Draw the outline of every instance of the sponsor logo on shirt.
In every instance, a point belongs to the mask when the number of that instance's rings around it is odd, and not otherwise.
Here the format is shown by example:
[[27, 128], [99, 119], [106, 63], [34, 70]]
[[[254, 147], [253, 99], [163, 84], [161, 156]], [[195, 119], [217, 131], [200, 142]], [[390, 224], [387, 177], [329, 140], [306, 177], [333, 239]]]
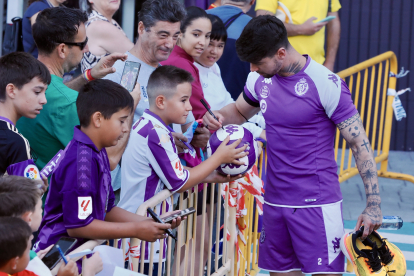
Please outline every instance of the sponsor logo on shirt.
[[338, 82], [338, 79], [336, 75], [334, 74], [329, 74], [328, 77], [329, 80], [333, 80], [332, 81], [338, 88], [337, 80]]
[[264, 82], [266, 84], [271, 84], [272, 86], [272, 79], [270, 78], [265, 78], [261, 81]]
[[24, 176], [27, 178], [32, 179], [40, 179], [39, 172], [38, 168], [34, 165], [29, 165], [25, 168], [24, 172]]
[[160, 141], [159, 145], [163, 144], [161, 143], [166, 143], [170, 141], [170, 136], [167, 134], [162, 134], [160, 138]]
[[295, 91], [297, 95], [301, 96], [305, 94], [308, 91], [309, 87], [308, 83], [307, 83], [305, 78], [303, 78], [299, 80], [300, 81], [296, 83], [295, 87]]
[[262, 87], [260, 93], [260, 94], [262, 97], [263, 98], [267, 98], [269, 96], [270, 92], [269, 88], [268, 88], [266, 85]]
[[260, 108], [263, 114], [264, 113], [265, 113], [267, 109], [267, 105], [266, 101], [262, 99], [260, 102]]
[[179, 158], [177, 158], [171, 162], [173, 169], [179, 179], [183, 179], [185, 175], [184, 176], [184, 171], [183, 167]]
[[78, 197], [78, 218], [82, 220], [85, 220], [92, 212], [92, 199], [89, 195], [89, 197]]

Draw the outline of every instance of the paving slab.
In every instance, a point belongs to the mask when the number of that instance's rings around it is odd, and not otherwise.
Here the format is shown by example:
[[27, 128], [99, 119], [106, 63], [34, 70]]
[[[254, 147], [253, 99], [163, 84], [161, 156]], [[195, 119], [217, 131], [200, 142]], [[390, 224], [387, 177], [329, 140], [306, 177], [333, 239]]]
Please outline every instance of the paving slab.
[[[402, 217], [405, 222], [414, 222], [414, 183], [410, 182], [385, 178], [379, 178], [380, 191], [382, 202], [381, 204], [383, 215], [397, 215]], [[343, 195], [343, 215], [345, 220], [356, 220], [363, 210], [364, 210], [366, 202], [365, 193], [361, 177], [358, 175], [340, 184]], [[391, 151], [389, 155], [388, 171], [404, 173], [414, 175], [414, 152], [400, 151]], [[340, 161], [341, 152], [340, 150], [337, 157]], [[345, 156], [345, 160], [349, 160], [347, 154]], [[354, 161], [352, 161], [352, 165], [354, 165]]]

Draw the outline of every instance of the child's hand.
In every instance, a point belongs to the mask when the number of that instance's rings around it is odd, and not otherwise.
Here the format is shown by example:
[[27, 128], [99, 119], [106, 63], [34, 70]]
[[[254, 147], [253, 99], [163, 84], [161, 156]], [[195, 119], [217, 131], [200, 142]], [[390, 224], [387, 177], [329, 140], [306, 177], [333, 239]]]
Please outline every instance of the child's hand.
[[[139, 231], [137, 231], [136, 237], [142, 240], [144, 240], [148, 242], [154, 242], [159, 239], [163, 239], [167, 237], [166, 231], [164, 230], [171, 228], [171, 224], [168, 223], [164, 224], [158, 223], [153, 220], [154, 219], [149, 218], [149, 219], [141, 221], [138, 224]], [[142, 231], [142, 227], [144, 230], [146, 231]]]
[[71, 261], [69, 257], [66, 257], [68, 261], [68, 264], [65, 265], [62, 259], [62, 264], [58, 271], [57, 276], [78, 276], [78, 268], [75, 261]]
[[40, 250], [35, 254], [40, 258], [38, 259], [42, 259], [50, 250], [53, 246], [53, 244], [51, 245], [45, 249], [44, 250]]
[[225, 183], [237, 180], [238, 179], [244, 177], [245, 174], [240, 174], [235, 176], [225, 175], [221, 174], [216, 171], [214, 171], [202, 182], [209, 183]]
[[245, 151], [248, 145], [247, 144], [240, 148], [235, 148], [240, 144], [241, 140], [242, 139], [239, 139], [230, 145], [227, 145], [230, 140], [230, 136], [227, 136], [226, 138], [217, 149], [215, 153], [212, 156], [217, 155], [222, 165], [223, 164], [228, 163], [232, 163], [237, 165], [241, 165], [245, 164], [237, 159], [239, 159], [249, 154]]
[[[186, 219], [186, 217], [182, 218], [180, 217], [178, 217], [174, 219], [170, 224], [171, 224], [171, 228], [174, 229], [178, 227], [181, 223], [181, 221]], [[181, 213], [181, 210], [176, 210], [178, 211], [173, 211], [165, 213], [159, 216], [162, 220], [163, 218], [173, 214], [180, 213]]]
[[87, 276], [93, 276], [103, 270], [103, 264], [102, 259], [100, 256], [99, 252], [95, 252], [92, 257], [84, 259], [83, 262], [83, 268], [82, 275]]

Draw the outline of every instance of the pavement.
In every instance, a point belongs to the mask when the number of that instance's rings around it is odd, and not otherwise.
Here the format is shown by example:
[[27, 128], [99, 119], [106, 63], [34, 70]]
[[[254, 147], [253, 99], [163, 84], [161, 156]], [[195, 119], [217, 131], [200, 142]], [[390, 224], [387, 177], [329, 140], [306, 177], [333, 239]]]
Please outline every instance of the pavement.
[[[388, 215], [399, 216], [403, 219], [404, 223], [402, 228], [398, 230], [379, 231], [381, 235], [399, 247], [406, 259], [407, 263], [407, 272], [406, 276], [414, 276], [414, 183], [398, 180], [383, 178], [379, 178], [380, 191], [382, 200], [381, 207], [384, 216]], [[364, 187], [361, 177], [358, 175], [340, 184], [343, 195], [343, 214], [345, 227], [345, 231], [351, 231], [355, 227], [357, 218], [365, 208], [366, 201]], [[389, 155], [388, 171], [404, 173], [414, 175], [414, 152], [400, 151], [391, 151]], [[261, 276], [270, 275], [265, 271], [260, 271], [258, 275]], [[346, 155], [344, 160], [348, 160]], [[337, 154], [340, 156], [341, 152]]]

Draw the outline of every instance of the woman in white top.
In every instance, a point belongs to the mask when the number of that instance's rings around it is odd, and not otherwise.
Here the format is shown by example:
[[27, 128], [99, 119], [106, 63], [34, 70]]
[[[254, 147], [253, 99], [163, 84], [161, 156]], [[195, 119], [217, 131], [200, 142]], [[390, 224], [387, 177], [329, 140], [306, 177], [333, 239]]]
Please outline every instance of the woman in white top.
[[[196, 57], [194, 64], [199, 70], [200, 80], [202, 85], [204, 96], [207, 101], [210, 105], [212, 110], [218, 110], [227, 105], [234, 102], [230, 94], [226, 88], [221, 77], [220, 69], [217, 63], [223, 53], [223, 52], [227, 38], [227, 34], [226, 29], [221, 19], [214, 15], [209, 14], [208, 16], [212, 23], [212, 30], [209, 44], [200, 57]], [[264, 117], [260, 114], [254, 116], [247, 122], [242, 125], [247, 129], [250, 130], [255, 138], [259, 137], [266, 140], [265, 131], [265, 126]]]
[[81, 65], [82, 69], [82, 72], [93, 67], [101, 58], [112, 53], [117, 52], [124, 53], [128, 51], [133, 47], [133, 43], [128, 38], [117, 22], [112, 18], [113, 16], [119, 8], [121, 0], [87, 0], [89, 18], [85, 25], [88, 39], [88, 44], [89, 52], [84, 53]]

